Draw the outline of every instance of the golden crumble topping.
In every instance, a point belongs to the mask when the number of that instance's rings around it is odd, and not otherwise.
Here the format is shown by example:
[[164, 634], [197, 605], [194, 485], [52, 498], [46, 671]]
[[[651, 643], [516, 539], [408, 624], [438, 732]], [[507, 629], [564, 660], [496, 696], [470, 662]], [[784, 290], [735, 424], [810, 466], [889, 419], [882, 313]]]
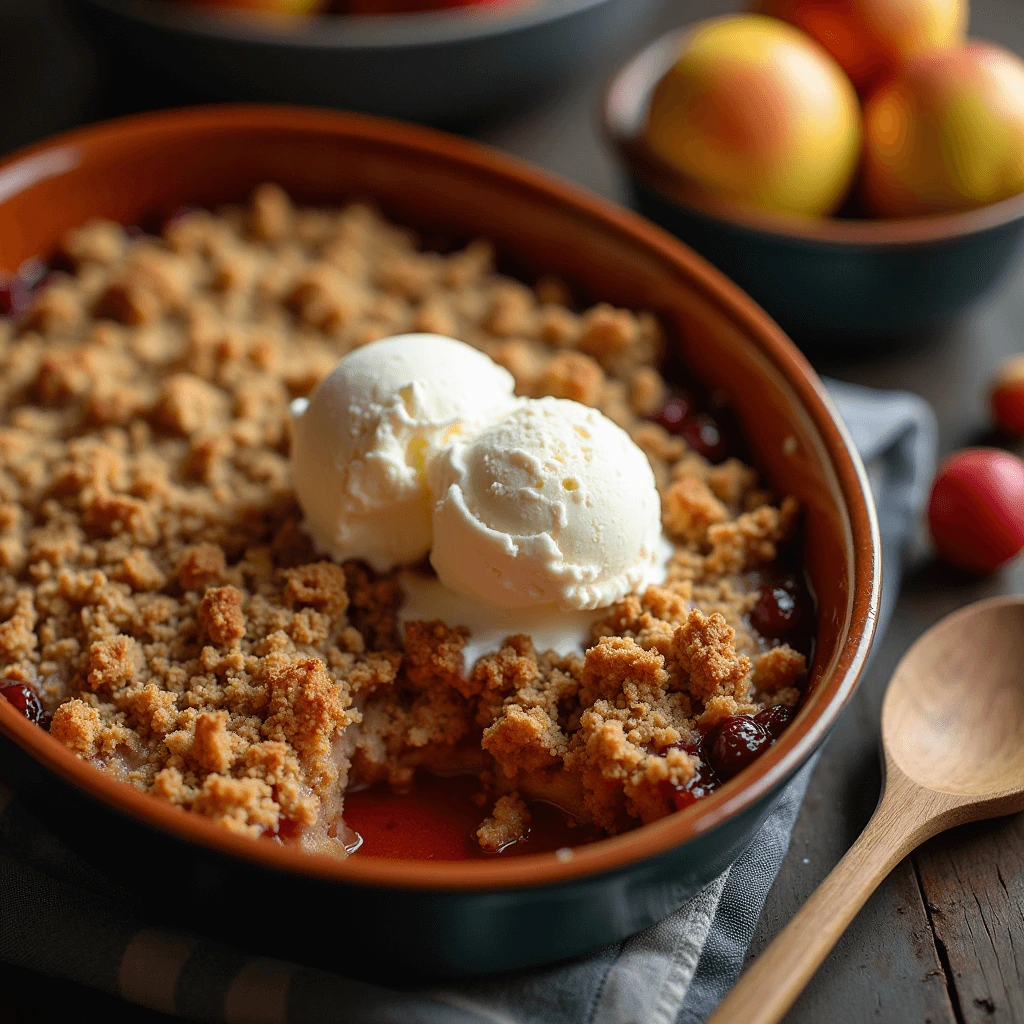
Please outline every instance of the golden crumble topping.
[[[167, 223], [161, 237], [130, 236], [121, 226], [99, 220], [68, 234], [62, 247], [72, 272], [54, 274], [22, 317], [0, 321], [0, 685], [29, 685], [52, 714], [49, 731], [78, 755], [126, 782], [245, 834], [300, 842], [309, 849], [337, 849], [344, 788], [350, 778], [407, 787], [418, 768], [479, 773], [496, 803], [477, 833], [482, 848], [496, 851], [522, 835], [531, 821], [526, 800], [544, 798], [611, 832], [663, 816], [700, 770], [699, 734], [729, 716], [797, 703], [805, 655], [757, 634], [748, 621], [759, 595], [751, 572], [772, 563], [794, 525], [796, 502], [773, 503], [752, 469], [731, 458], [715, 466], [649, 418], [670, 392], [657, 367], [665, 344], [656, 318], [601, 304], [577, 314], [564, 283], [545, 277], [532, 288], [495, 273], [491, 246], [478, 241], [448, 255], [418, 250], [416, 237], [360, 203], [333, 210], [296, 208], [278, 187], [264, 184], [245, 208], [187, 212]], [[305, 536], [289, 479], [289, 402], [310, 392], [346, 352], [377, 339], [411, 330], [449, 334], [480, 349], [513, 372], [520, 395], [554, 395], [595, 406], [630, 432], [654, 467], [663, 502], [665, 534], [675, 545], [666, 581], [605, 611], [586, 653], [562, 658], [517, 635], [473, 665], [462, 664], [467, 632], [456, 623], [412, 622], [397, 634], [398, 583], [359, 564], [320, 561]]]

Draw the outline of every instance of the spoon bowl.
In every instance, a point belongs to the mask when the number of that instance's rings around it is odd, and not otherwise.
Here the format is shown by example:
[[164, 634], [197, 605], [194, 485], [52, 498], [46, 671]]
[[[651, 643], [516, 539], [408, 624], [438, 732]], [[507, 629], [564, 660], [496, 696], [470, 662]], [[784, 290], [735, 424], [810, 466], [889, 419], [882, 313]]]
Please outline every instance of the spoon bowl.
[[885, 699], [882, 716], [882, 736], [888, 762], [918, 786], [942, 794], [975, 800], [1010, 800], [1007, 811], [991, 810], [984, 813], [1008, 813], [1024, 801], [1024, 596], [996, 598], [967, 607], [941, 621], [914, 644], [896, 670]]
[[849, 851], [801, 909], [752, 966], [712, 1016], [707, 1024], [777, 1024], [872, 892], [899, 861], [928, 838], [955, 825], [1024, 810], [1024, 596], [1015, 595], [976, 603], [948, 616], [918, 639], [901, 661], [890, 682], [882, 710], [882, 750], [885, 769], [885, 788], [872, 819]]

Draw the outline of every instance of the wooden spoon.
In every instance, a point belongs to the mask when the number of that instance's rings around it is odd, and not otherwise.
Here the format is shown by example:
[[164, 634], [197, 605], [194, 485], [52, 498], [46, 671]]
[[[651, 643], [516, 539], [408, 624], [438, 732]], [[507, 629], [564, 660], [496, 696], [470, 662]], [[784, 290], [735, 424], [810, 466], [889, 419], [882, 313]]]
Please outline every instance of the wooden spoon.
[[904, 656], [889, 685], [882, 711], [882, 750], [885, 781], [879, 805], [861, 836], [802, 908], [746, 972], [707, 1024], [773, 1024], [779, 1022], [871, 893], [899, 861], [927, 839], [948, 828], [968, 822], [1024, 810], [1024, 597], [1011, 595], [977, 603], [948, 616], [923, 635]]

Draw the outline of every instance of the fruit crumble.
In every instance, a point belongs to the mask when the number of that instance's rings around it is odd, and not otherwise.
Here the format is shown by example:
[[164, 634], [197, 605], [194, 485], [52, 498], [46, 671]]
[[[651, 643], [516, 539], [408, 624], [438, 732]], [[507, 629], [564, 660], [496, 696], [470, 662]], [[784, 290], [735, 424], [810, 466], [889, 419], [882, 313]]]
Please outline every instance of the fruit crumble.
[[[668, 383], [660, 371], [666, 345], [656, 317], [600, 304], [578, 313], [564, 283], [546, 276], [531, 287], [496, 272], [493, 248], [483, 240], [446, 254], [421, 249], [417, 236], [363, 203], [337, 209], [297, 208], [280, 188], [267, 184], [243, 207], [181, 211], [155, 237], [98, 220], [66, 235], [56, 266], [11, 306], [0, 332], [0, 693], [79, 756], [126, 783], [241, 833], [343, 854], [356, 844], [344, 824], [344, 792], [385, 784], [398, 794], [415, 789], [417, 772], [477, 777], [478, 845], [496, 853], [526, 836], [537, 800], [555, 805], [574, 822], [612, 834], [679, 810], [746, 766], [779, 736], [800, 698], [814, 629], [813, 607], [790, 551], [798, 510], [794, 498], [775, 499], [751, 468], [730, 454], [729, 428], [714, 402]], [[597, 612], [585, 650], [567, 654], [537, 649], [530, 635], [512, 635], [470, 662], [464, 656], [470, 633], [460, 621], [402, 620], [402, 574], [317, 554], [292, 488], [290, 403], [310, 394], [350, 350], [411, 330], [445, 335], [472, 345], [513, 374], [517, 396], [565, 398], [601, 410], [647, 455], [661, 499], [663, 536], [672, 543], [662, 581]]]

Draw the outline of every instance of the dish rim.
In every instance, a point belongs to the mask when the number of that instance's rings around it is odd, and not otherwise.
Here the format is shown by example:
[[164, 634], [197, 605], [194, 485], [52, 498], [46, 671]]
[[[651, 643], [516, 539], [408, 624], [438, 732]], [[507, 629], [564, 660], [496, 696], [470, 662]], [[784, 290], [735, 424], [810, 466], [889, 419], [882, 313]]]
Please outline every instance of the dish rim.
[[726, 198], [716, 197], [686, 184], [671, 168], [645, 145], [638, 131], [624, 129], [624, 118], [639, 124], [639, 104], [645, 104], [655, 73], [664, 72], [669, 54], [676, 51], [678, 43], [693, 26], [689, 25], [669, 31], [648, 43], [619, 66], [605, 84], [601, 100], [600, 119], [604, 135], [637, 180], [667, 200], [690, 211], [732, 226], [790, 241], [814, 243], [842, 248], [908, 248], [956, 240], [1001, 227], [1024, 218], [1024, 193], [971, 210], [900, 218], [866, 218], [808, 217], [763, 210]]
[[477, 41], [511, 32], [533, 28], [613, 2], [609, 0], [533, 0], [518, 10], [503, 12], [452, 9], [395, 15], [321, 15], [289, 19], [241, 11], [194, 7], [167, 0], [77, 0], [83, 4], [160, 29], [238, 43], [327, 50], [373, 50], [409, 48]]
[[148, 135], [265, 130], [309, 132], [427, 154], [523, 193], [529, 193], [601, 225], [604, 234], [626, 240], [675, 272], [740, 331], [782, 378], [815, 430], [845, 509], [845, 545], [851, 585], [833, 671], [819, 683], [814, 714], [800, 715], [771, 749], [736, 778], [689, 808], [623, 834], [573, 849], [573, 857], [562, 860], [553, 852], [496, 860], [432, 862], [354, 856], [343, 860], [234, 834], [213, 822], [125, 784], [98, 770], [0, 699], [0, 733], [61, 779], [115, 811], [174, 837], [256, 865], [352, 885], [436, 891], [502, 890], [583, 881], [664, 854], [755, 804], [798, 769], [821, 742], [856, 689], [873, 640], [881, 592], [881, 548], [879, 528], [866, 472], [852, 441], [814, 370], [779, 327], [737, 286], [681, 242], [638, 215], [555, 175], [484, 145], [434, 130], [372, 116], [293, 107], [254, 104], [209, 106], [134, 115], [73, 130], [22, 149], [0, 161], [0, 201], [87, 161], [90, 148], [104, 155]]

